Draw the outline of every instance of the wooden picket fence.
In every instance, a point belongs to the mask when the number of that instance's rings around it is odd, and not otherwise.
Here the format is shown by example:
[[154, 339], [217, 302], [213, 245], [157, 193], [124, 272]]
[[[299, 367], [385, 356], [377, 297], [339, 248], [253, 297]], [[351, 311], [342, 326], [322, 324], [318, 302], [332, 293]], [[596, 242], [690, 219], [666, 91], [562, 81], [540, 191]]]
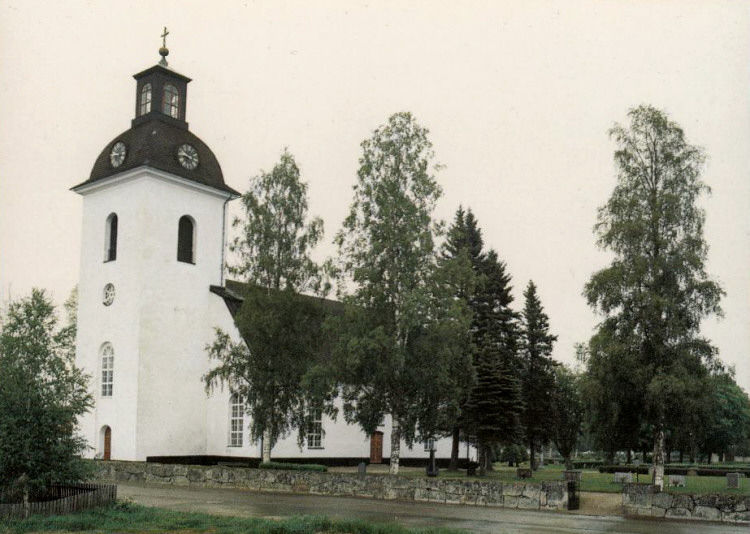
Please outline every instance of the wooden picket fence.
[[22, 503], [0, 504], [0, 519], [26, 518], [30, 515], [42, 515], [46, 516], [75, 513], [116, 501], [117, 486], [101, 484], [77, 484], [75, 485], [54, 485], [47, 489], [44, 494], [26, 505]]

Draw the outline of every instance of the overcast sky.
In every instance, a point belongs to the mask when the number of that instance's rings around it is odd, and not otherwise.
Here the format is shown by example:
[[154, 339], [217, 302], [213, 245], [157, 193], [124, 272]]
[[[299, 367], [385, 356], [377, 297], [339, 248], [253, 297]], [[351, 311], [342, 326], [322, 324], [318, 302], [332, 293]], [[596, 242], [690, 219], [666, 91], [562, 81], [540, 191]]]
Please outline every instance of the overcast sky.
[[68, 188], [87, 179], [97, 155], [114, 137], [129, 128], [134, 111], [135, 74], [157, 62], [163, 26], [168, 26], [169, 66], [194, 79], [188, 88], [187, 119], [191, 127], [216, 153], [228, 184], [242, 192], [259, 169], [271, 169], [285, 146], [293, 153], [310, 188], [310, 212], [325, 219], [327, 241], [317, 252], [319, 259], [336, 252], [330, 242], [348, 211], [363, 141], [394, 112], [409, 111], [429, 130], [438, 162], [446, 167], [436, 175], [444, 190], [437, 215], [449, 221], [460, 204], [475, 211], [488, 247], [495, 248], [512, 273], [517, 310], [522, 307], [522, 289], [534, 279], [558, 340], [555, 357], [572, 363], [575, 343], [588, 340], [598, 320], [580, 294], [591, 273], [607, 264], [608, 254], [597, 250], [592, 230], [598, 208], [606, 201], [615, 183], [612, 142], [606, 132], [616, 122], [625, 122], [628, 109], [646, 102], [667, 111], [685, 130], [689, 142], [702, 146], [709, 157], [703, 177], [714, 193], [702, 202], [707, 214], [706, 237], [710, 246], [708, 270], [726, 291], [724, 320], [707, 319], [704, 329], [726, 362], [736, 365], [739, 383], [750, 390], [750, 3], [729, 1], [411, 2], [318, 1], [314, 2], [64, 1], [0, 0], [0, 300], [21, 296], [35, 286], [49, 289], [61, 303], [78, 280], [82, 200]]

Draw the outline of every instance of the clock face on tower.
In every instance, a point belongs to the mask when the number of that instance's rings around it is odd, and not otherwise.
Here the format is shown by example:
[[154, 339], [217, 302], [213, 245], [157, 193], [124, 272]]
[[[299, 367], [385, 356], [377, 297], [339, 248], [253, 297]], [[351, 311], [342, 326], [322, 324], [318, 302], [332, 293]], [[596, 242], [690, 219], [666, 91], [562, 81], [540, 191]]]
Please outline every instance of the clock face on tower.
[[177, 155], [178, 159], [181, 165], [187, 169], [192, 170], [196, 168], [199, 163], [199, 159], [197, 150], [192, 145], [188, 144], [183, 144], [178, 148]]
[[113, 167], [119, 167], [123, 162], [125, 158], [127, 150], [126, 145], [122, 142], [117, 142], [113, 147], [110, 154], [110, 161]]

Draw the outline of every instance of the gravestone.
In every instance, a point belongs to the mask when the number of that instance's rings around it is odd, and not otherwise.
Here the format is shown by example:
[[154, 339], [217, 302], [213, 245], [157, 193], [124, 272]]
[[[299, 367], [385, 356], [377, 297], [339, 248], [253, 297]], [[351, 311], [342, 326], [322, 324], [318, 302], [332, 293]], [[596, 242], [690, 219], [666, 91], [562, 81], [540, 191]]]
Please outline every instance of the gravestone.
[[739, 489], [739, 482], [740, 474], [738, 473], [727, 473], [727, 487], [730, 489]]
[[686, 485], [686, 477], [683, 475], [668, 475], [668, 486], [685, 487]]
[[582, 470], [563, 470], [563, 480], [572, 481], [581, 481], [582, 477]]
[[358, 475], [365, 475], [366, 473], [366, 466], [365, 462], [360, 462], [358, 465]]
[[617, 483], [632, 483], [632, 473], [628, 472], [615, 472], [614, 475], [614, 482]]
[[529, 479], [532, 478], [532, 469], [530, 468], [518, 468], [517, 471], [517, 478], [525, 479]]

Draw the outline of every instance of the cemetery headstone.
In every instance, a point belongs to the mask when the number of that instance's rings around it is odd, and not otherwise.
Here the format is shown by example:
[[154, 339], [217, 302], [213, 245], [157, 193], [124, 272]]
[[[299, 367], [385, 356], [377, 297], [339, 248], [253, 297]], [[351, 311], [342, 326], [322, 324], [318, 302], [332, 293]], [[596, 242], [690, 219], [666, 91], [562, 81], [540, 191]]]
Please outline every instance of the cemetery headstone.
[[739, 489], [739, 480], [740, 476], [739, 473], [727, 473], [727, 487], [730, 489]]
[[582, 477], [582, 470], [563, 470], [563, 480], [572, 481], [581, 481]]
[[686, 479], [684, 475], [668, 475], [668, 486], [685, 487], [686, 485]]
[[530, 468], [517, 468], [517, 478], [525, 479], [529, 479], [532, 478], [532, 469]]
[[358, 475], [365, 475], [366, 473], [366, 463], [364, 462], [360, 462], [358, 465]]
[[614, 475], [614, 482], [617, 483], [632, 483], [632, 473], [628, 472], [615, 472]]

